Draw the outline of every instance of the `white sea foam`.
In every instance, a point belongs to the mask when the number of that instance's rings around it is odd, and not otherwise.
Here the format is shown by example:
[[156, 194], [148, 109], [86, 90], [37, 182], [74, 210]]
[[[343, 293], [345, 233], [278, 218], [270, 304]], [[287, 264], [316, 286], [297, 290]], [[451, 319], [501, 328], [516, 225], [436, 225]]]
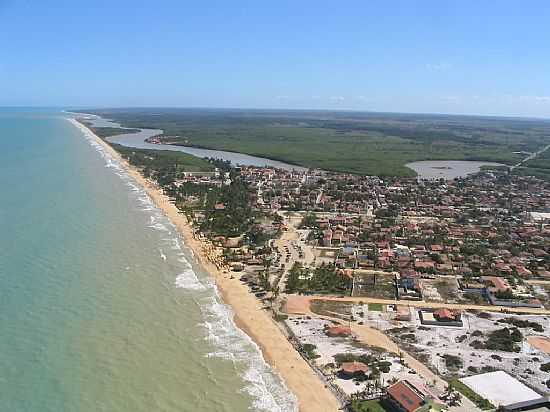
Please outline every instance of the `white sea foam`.
[[189, 290], [202, 291], [208, 289], [204, 284], [200, 282], [192, 268], [188, 268], [176, 277], [175, 283], [177, 288], [180, 288]]
[[[242, 390], [254, 398], [251, 410], [266, 412], [298, 412], [297, 399], [286, 387], [283, 381], [269, 366], [265, 361], [259, 348], [252, 339], [237, 327], [233, 320], [233, 313], [229, 307], [221, 302], [220, 296], [214, 283], [208, 280], [199, 280], [190, 263], [183, 253], [177, 253], [178, 261], [184, 269], [176, 278], [175, 283], [176, 287], [193, 291], [201, 291], [212, 290], [212, 295], [206, 298], [206, 303], [200, 306], [205, 320], [203, 325], [207, 332], [207, 340], [215, 346], [216, 350], [206, 356], [226, 359], [244, 366], [245, 370], [241, 377], [247, 385]], [[137, 196], [137, 200], [141, 206], [140, 210], [153, 213], [150, 217], [150, 223], [148, 227], [171, 234], [175, 228], [156, 206], [141, 186], [137, 185], [133, 178], [129, 175], [119, 162], [106, 151], [103, 146], [96, 142], [96, 138], [87, 128], [75, 121], [70, 120], [72, 124], [79, 128], [89, 143], [101, 156], [105, 161], [105, 166], [112, 169], [128, 186]], [[179, 238], [172, 238], [168, 240], [173, 244], [172, 250], [181, 250]], [[159, 249], [161, 257], [167, 258], [163, 252]], [[190, 248], [189, 253], [194, 257], [194, 252]]]
[[154, 223], [156, 224], [148, 225], [148, 227], [159, 231], [170, 232], [170, 231], [164, 224], [160, 223]]
[[236, 326], [233, 320], [233, 313], [229, 307], [221, 302], [216, 289], [215, 294], [207, 299], [207, 303], [200, 306], [206, 321], [202, 324], [207, 332], [207, 340], [214, 345], [217, 349], [206, 356], [229, 360], [244, 365], [246, 369], [242, 376], [247, 385], [242, 390], [255, 398], [251, 409], [259, 411], [280, 412], [298, 411], [296, 398], [286, 387], [279, 376], [275, 374], [265, 361], [260, 350], [253, 340]]

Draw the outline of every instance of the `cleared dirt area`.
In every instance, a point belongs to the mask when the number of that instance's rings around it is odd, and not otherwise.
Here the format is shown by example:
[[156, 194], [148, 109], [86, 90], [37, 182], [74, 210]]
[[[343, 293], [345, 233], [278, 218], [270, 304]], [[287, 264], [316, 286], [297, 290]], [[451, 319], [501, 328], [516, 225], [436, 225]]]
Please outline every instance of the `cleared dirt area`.
[[391, 273], [381, 273], [370, 273], [360, 274], [356, 276], [353, 292], [353, 297], [362, 297], [362, 296], [374, 298], [389, 299], [395, 299], [396, 297], [395, 275]]
[[308, 297], [301, 296], [295, 295], [288, 295], [286, 298], [286, 302], [283, 308], [283, 311], [288, 314], [308, 314], [310, 311], [310, 301]]
[[547, 354], [550, 354], [550, 338], [547, 337], [531, 336], [527, 338], [527, 342], [533, 347]]
[[[530, 343], [534, 340], [549, 349], [550, 340], [538, 334], [546, 335], [550, 334], [550, 319], [546, 316], [523, 316], [495, 313], [482, 315], [470, 313], [462, 313], [463, 327], [412, 325], [405, 325], [385, 331], [395, 338], [402, 347], [438, 371], [442, 375], [450, 378], [467, 376], [501, 369], [542, 393], [548, 392], [546, 381], [550, 378], [550, 374], [540, 368], [550, 361], [549, 353]], [[484, 346], [489, 342], [502, 343], [502, 336], [496, 341], [495, 334], [506, 329], [511, 330], [517, 327], [523, 338], [507, 346], [499, 345], [493, 348]], [[538, 325], [541, 331], [536, 332], [527, 322]]]

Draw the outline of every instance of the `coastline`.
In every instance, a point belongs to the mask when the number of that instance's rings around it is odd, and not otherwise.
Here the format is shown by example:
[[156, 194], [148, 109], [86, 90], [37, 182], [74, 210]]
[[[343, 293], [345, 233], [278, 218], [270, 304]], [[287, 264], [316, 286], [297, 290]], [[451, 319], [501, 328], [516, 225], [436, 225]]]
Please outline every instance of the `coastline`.
[[269, 313], [262, 309], [261, 304], [238, 279], [231, 279], [229, 274], [221, 272], [208, 258], [204, 250], [204, 245], [201, 241], [194, 238], [192, 228], [185, 217], [156, 186], [146, 179], [119, 154], [113, 147], [93, 133], [91, 129], [71, 117], [69, 122], [82, 131], [88, 133], [114, 158], [122, 165], [137, 183], [141, 185], [155, 204], [172, 222], [184, 240], [186, 246], [192, 250], [198, 262], [214, 279], [223, 301], [230, 306], [233, 312], [235, 324], [249, 336], [260, 348], [264, 358], [267, 362], [283, 379], [287, 387], [296, 397], [298, 401], [298, 407], [301, 412], [320, 411], [332, 412], [340, 409], [340, 405], [330, 390], [326, 387], [307, 363], [294, 348], [280, 330]]

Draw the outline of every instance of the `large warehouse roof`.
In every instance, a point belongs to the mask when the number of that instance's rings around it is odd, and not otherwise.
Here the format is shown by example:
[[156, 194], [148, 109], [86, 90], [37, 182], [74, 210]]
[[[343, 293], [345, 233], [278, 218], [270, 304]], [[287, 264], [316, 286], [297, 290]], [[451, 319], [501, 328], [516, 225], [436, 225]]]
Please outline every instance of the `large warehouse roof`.
[[509, 406], [514, 404], [539, 400], [542, 396], [508, 374], [502, 371], [497, 371], [463, 378], [459, 380], [466, 385], [479, 395], [486, 399], [495, 406]]

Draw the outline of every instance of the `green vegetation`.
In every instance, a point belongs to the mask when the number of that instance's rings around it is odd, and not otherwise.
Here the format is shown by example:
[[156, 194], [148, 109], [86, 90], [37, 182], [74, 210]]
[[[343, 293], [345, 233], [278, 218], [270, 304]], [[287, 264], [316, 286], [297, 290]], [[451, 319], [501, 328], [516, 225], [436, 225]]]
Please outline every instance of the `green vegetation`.
[[469, 345], [476, 349], [481, 349], [502, 351], [509, 352], [519, 352], [521, 348], [518, 344], [523, 341], [523, 336], [518, 328], [504, 328], [502, 329], [496, 330], [489, 333], [485, 342], [478, 340], [472, 341]]
[[494, 409], [494, 407], [487, 399], [483, 398], [476, 393], [458, 379], [455, 379], [449, 382], [449, 384], [452, 388], [458, 391], [469, 399], [476, 404], [479, 408], [483, 410], [487, 410]]
[[384, 176], [413, 176], [415, 172], [403, 166], [408, 162], [420, 160], [481, 160], [515, 164], [526, 156], [521, 152], [534, 152], [550, 142], [550, 123], [542, 121], [481, 117], [343, 112], [310, 111], [148, 109], [122, 109], [118, 110], [97, 110], [92, 112], [114, 119], [125, 126], [155, 128], [164, 130], [163, 142], [168, 143], [240, 152], [284, 161], [309, 167], [316, 167], [335, 171]]
[[[189, 196], [194, 196], [198, 202], [195, 207], [203, 210], [205, 218], [200, 225], [200, 229], [205, 233], [230, 237], [239, 236], [245, 232], [252, 243], [259, 242], [266, 237], [253, 226], [254, 216], [248, 206], [249, 188], [242, 182], [237, 173], [232, 172], [230, 184], [219, 187], [210, 185], [192, 183], [188, 182], [176, 186], [175, 182], [187, 172], [206, 173], [213, 172], [215, 166], [223, 169], [227, 167], [225, 163], [212, 159], [208, 160], [199, 158], [182, 152], [161, 150], [137, 149], [115, 144], [111, 144], [129, 163], [138, 168], [145, 177], [154, 180], [164, 189], [165, 193], [174, 198], [178, 207], [185, 210], [190, 205], [182, 204], [183, 199]], [[216, 205], [224, 205], [218, 209]]]
[[117, 151], [132, 165], [141, 169], [145, 177], [150, 177], [158, 181], [161, 186], [170, 183], [182, 176], [184, 172], [212, 172], [214, 169], [212, 165], [205, 160], [185, 153], [172, 151], [160, 150], [136, 149], [116, 144], [110, 144]]
[[274, 314], [274, 319], [278, 322], [282, 322], [288, 319], [288, 315], [279, 313], [275, 313], [277, 314]]
[[373, 311], [382, 312], [383, 310], [384, 305], [379, 303], [368, 303], [368, 309], [369, 311]]
[[341, 353], [334, 356], [335, 361], [338, 366], [346, 362], [361, 362], [369, 367], [369, 374], [367, 379], [371, 380], [378, 379], [381, 373], [389, 373], [392, 363], [388, 361], [381, 360], [376, 356], [372, 354], [365, 354], [359, 355], [348, 353]]
[[456, 371], [460, 370], [463, 366], [463, 361], [460, 357], [453, 355], [449, 354], [445, 354], [442, 356], [445, 362], [445, 364], [448, 370], [452, 371]]
[[355, 279], [354, 296], [361, 297], [367, 297], [389, 299], [395, 299], [397, 291], [395, 281], [395, 275], [391, 273], [376, 273], [372, 274], [357, 274]]
[[351, 408], [352, 412], [386, 412], [386, 410], [378, 400], [353, 400], [351, 404]]
[[349, 320], [351, 316], [351, 312], [353, 304], [351, 302], [341, 301], [324, 300], [320, 299], [315, 299], [311, 301], [310, 306], [311, 312], [324, 316], [336, 317], [345, 320]]
[[496, 322], [510, 324], [516, 327], [517, 328], [530, 328], [537, 332], [544, 332], [544, 329], [542, 325], [536, 322], [534, 322], [527, 320], [515, 318], [504, 318], [506, 319], [501, 319]]
[[100, 138], [104, 139], [108, 137], [139, 132], [139, 129], [131, 129], [111, 127], [91, 127], [90, 124], [86, 122], [84, 122], [87, 126], [92, 128], [94, 133]]
[[550, 362], [546, 362], [548, 363], [543, 364], [540, 366], [540, 370], [544, 372], [550, 372]]
[[315, 345], [311, 344], [304, 344], [303, 346], [302, 344], [302, 349], [306, 358], [312, 360], [316, 359], [320, 357], [316, 352], [317, 347]]
[[306, 269], [296, 262], [288, 274], [286, 286], [286, 293], [331, 294], [349, 294], [351, 287], [351, 279], [338, 273], [334, 265], [327, 265], [323, 264], [315, 269]]
[[538, 155], [535, 159], [530, 160], [520, 167], [514, 170], [514, 174], [515, 173], [522, 175], [531, 175], [546, 180], [550, 180], [550, 149], [549, 149]]
[[317, 221], [317, 219], [315, 213], [310, 212], [305, 215], [300, 224], [301, 229], [302, 228], [317, 228], [319, 227]]
[[[248, 206], [248, 189], [244, 183], [234, 174], [230, 185], [214, 188], [208, 191], [205, 204], [205, 218], [200, 226], [201, 231], [229, 237], [239, 236], [250, 228], [254, 220], [251, 210]], [[223, 205], [223, 209], [217, 209], [215, 205]]]

